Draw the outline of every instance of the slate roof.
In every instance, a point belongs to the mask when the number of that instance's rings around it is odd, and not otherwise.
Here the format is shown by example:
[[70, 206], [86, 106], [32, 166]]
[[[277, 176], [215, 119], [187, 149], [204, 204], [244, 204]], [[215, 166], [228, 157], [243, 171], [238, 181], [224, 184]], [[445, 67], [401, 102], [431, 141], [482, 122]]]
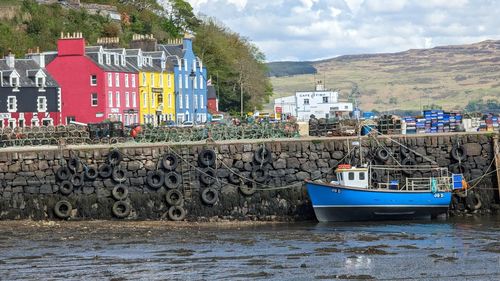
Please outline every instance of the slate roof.
[[180, 58], [184, 58], [184, 54], [183, 45], [172, 45], [158, 44], [157, 47], [159, 51], [163, 51], [166, 53], [167, 57], [167, 61], [169, 61], [175, 65], [178, 65], [178, 60], [171, 56], [176, 56]]
[[99, 51], [101, 47], [102, 46], [88, 46], [86, 47], [85, 48], [85, 52], [88, 53], [94, 53], [99, 52]]
[[4, 74], [0, 77], [2, 86], [6, 87], [10, 87], [10, 82], [9, 77], [6, 73], [10, 74], [15, 68], [20, 77], [19, 82], [21, 87], [37, 87], [36, 82], [36, 78], [33, 76], [29, 78], [28, 73], [35, 71], [35, 75], [40, 69], [46, 76], [46, 82], [45, 87], [60, 87], [57, 83], [44, 68], [40, 68], [38, 64], [34, 60], [28, 59], [15, 59], [15, 65], [14, 69], [10, 68], [7, 64], [6, 59], [0, 59], [0, 70]]
[[[114, 63], [114, 59], [111, 59], [111, 63], [110, 64], [106, 64], [106, 59], [104, 54], [103, 56], [103, 63], [99, 65], [98, 53], [89, 53], [85, 55], [92, 60], [97, 65], [103, 70], [107, 72], [130, 72], [134, 73], [138, 71], [127, 61], [125, 66], [122, 66], [122, 64], [116, 65]], [[106, 52], [103, 53], [105, 54]]]

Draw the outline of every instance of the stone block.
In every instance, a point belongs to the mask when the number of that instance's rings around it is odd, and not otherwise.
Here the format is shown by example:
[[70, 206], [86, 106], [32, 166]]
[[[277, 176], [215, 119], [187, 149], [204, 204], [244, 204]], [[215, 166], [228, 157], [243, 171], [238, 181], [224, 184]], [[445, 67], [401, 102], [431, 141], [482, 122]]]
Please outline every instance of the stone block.
[[342, 159], [344, 157], [344, 153], [341, 151], [335, 151], [331, 152], [331, 158], [338, 160]]
[[253, 166], [249, 163], [245, 163], [244, 165], [244, 169], [245, 171], [249, 171], [249, 172], [253, 170]]
[[299, 169], [300, 167], [300, 163], [298, 159], [296, 158], [287, 158], [286, 160], [286, 164], [288, 169]]
[[319, 159], [316, 161], [317, 167], [322, 168], [328, 167], [329, 166], [327, 160], [323, 159]]
[[318, 167], [317, 166], [315, 162], [311, 161], [307, 161], [301, 165], [300, 169], [306, 172], [310, 172], [309, 173], [313, 171], [317, 170]]
[[274, 161], [273, 165], [275, 169], [283, 169], [287, 168], [287, 161], [284, 159], [281, 158]]
[[308, 178], [310, 178], [310, 174], [306, 172], [297, 172], [299, 173], [295, 173], [297, 174], [295, 175], [298, 181], [300, 181], [304, 180]]
[[143, 166], [143, 164], [139, 161], [132, 161], [127, 163], [127, 169], [130, 171], [136, 171], [142, 168]]
[[140, 186], [144, 185], [144, 178], [142, 177], [136, 177], [134, 178], [130, 178], [130, 185], [133, 186]]
[[12, 186], [25, 186], [27, 185], [27, 181], [25, 177], [19, 176], [17, 176], [12, 182]]
[[38, 194], [40, 190], [40, 187], [36, 186], [24, 186], [24, 193], [31, 194]]
[[477, 156], [481, 155], [482, 148], [481, 144], [477, 143], [467, 143], [463, 145], [466, 152], [468, 156]]
[[47, 184], [42, 184], [40, 187], [39, 193], [40, 192], [42, 194], [52, 194], [52, 189], [51, 185]]
[[252, 150], [252, 144], [243, 144], [243, 152], [251, 152]]
[[242, 154], [242, 161], [245, 162], [252, 162], [253, 160], [254, 153], [252, 152], [246, 152]]
[[114, 187], [117, 184], [111, 179], [105, 179], [103, 182], [104, 186], [110, 188]]
[[321, 172], [318, 170], [314, 170], [316, 171], [311, 172], [311, 180], [316, 180], [321, 178]]
[[13, 164], [9, 165], [9, 167], [8, 171], [11, 173], [16, 173], [20, 171], [21, 171], [21, 163], [18, 161], [14, 162]]
[[38, 159], [38, 156], [37, 152], [25, 152], [21, 155], [22, 159], [27, 160], [31, 160]]
[[83, 194], [89, 195], [90, 194], [94, 193], [95, 189], [94, 187], [90, 186], [84, 186], [82, 189]]

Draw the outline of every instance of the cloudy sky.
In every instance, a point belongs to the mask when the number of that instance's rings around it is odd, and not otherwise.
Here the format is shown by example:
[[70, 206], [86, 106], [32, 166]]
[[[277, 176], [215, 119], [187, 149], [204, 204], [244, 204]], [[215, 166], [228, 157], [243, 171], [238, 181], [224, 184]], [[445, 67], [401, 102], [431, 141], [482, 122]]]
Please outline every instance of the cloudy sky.
[[487, 39], [500, 39], [500, 0], [189, 0], [196, 13], [215, 17], [226, 26], [251, 40], [265, 53], [268, 61], [293, 60], [314, 60], [350, 54], [403, 51], [412, 48], [422, 48], [452, 44], [472, 43]]

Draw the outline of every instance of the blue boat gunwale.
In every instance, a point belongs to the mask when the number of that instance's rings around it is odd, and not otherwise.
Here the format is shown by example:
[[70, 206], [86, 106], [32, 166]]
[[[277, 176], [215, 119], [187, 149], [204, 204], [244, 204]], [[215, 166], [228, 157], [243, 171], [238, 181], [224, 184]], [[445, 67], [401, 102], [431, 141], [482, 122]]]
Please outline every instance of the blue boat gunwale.
[[[328, 183], [324, 182], [317, 182], [307, 179], [305, 179], [306, 185], [307, 183], [311, 184], [318, 185], [325, 187], [334, 188], [339, 188], [353, 190], [357, 191], [372, 192], [396, 193], [406, 193], [404, 194], [413, 193], [432, 193], [431, 189], [425, 190], [388, 190], [382, 189], [364, 188], [354, 187], [337, 184]], [[450, 192], [451, 194], [451, 189], [445, 191], [439, 190], [434, 193], [446, 193]]]

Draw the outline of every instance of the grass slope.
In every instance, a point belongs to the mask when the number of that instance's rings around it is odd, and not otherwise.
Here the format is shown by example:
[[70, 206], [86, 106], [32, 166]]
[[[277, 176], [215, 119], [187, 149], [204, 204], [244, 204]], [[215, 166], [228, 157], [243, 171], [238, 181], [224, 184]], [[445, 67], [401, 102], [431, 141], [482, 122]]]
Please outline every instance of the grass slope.
[[[341, 97], [346, 97], [351, 91], [353, 85], [357, 84], [361, 93], [361, 108], [365, 110], [391, 110], [395, 109], [416, 110], [429, 103], [437, 104], [448, 110], [461, 109], [472, 99], [493, 99], [500, 100], [500, 41], [487, 40], [476, 44], [436, 47], [431, 49], [408, 50], [404, 52], [388, 54], [361, 55], [343, 56], [327, 60], [313, 62], [312, 66], [318, 70], [317, 74], [298, 75], [286, 77], [271, 77], [276, 97], [292, 95], [297, 90], [311, 90], [314, 86], [314, 79], [326, 81], [327, 88], [341, 89]], [[392, 103], [388, 102], [392, 98]]]

